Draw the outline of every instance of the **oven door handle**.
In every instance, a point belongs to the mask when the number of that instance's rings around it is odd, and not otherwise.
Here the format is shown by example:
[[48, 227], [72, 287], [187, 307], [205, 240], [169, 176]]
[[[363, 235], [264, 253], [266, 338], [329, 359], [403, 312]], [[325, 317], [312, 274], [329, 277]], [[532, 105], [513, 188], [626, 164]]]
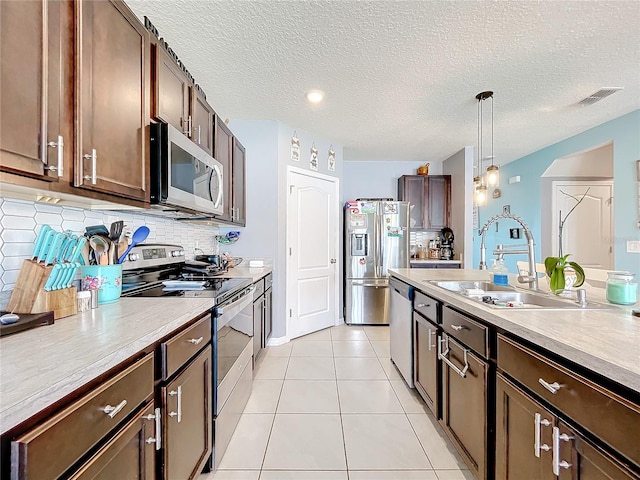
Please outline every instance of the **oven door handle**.
[[245, 308], [253, 303], [253, 291], [255, 291], [255, 287], [251, 287], [244, 295], [231, 303], [227, 305], [223, 305], [216, 308], [217, 324], [217, 330], [219, 331], [223, 327], [228, 324], [231, 319]]

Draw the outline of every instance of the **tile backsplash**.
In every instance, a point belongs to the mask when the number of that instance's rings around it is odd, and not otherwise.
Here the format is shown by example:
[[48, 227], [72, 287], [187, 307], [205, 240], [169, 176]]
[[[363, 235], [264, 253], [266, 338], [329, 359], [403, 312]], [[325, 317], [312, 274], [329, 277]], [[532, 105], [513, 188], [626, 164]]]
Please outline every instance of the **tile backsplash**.
[[86, 226], [104, 224], [108, 228], [113, 221], [120, 220], [125, 221], [125, 228], [132, 231], [145, 224], [151, 231], [145, 243], [151, 242], [182, 245], [185, 250], [187, 258], [193, 258], [196, 247], [207, 253], [212, 253], [216, 244], [215, 236], [219, 233], [218, 227], [196, 225], [151, 215], [145, 215], [141, 212], [90, 210], [17, 200], [0, 197], [0, 308], [4, 307], [8, 301], [24, 259], [28, 258], [32, 253], [36, 236], [42, 225], [47, 224], [57, 231], [71, 230], [75, 234], [83, 234]]

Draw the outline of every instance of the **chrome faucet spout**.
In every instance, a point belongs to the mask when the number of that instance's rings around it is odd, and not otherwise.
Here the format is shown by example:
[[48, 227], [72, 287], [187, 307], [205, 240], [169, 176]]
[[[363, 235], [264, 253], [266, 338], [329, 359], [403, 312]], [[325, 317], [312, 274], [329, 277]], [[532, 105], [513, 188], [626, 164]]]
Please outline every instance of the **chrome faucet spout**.
[[529, 284], [530, 288], [536, 290], [538, 289], [538, 281], [536, 271], [535, 253], [534, 248], [535, 245], [532, 233], [524, 221], [519, 217], [510, 213], [504, 213], [493, 216], [484, 224], [480, 232], [481, 236], [480, 255], [480, 259], [479, 270], [487, 270], [486, 259], [486, 253], [485, 236], [489, 226], [497, 220], [502, 218], [514, 220], [522, 226], [527, 242], [527, 250], [505, 250], [504, 246], [500, 244], [493, 252], [494, 255], [498, 255], [500, 259], [506, 254], [526, 254], [528, 258], [529, 276], [518, 276], [518, 282]]

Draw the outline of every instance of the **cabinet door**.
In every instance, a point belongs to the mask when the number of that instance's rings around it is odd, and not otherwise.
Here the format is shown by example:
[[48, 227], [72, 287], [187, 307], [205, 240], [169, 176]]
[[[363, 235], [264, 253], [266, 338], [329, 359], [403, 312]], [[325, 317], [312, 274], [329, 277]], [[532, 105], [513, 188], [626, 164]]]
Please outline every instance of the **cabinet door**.
[[192, 104], [193, 108], [192, 115], [192, 140], [210, 155], [213, 155], [213, 119], [214, 117], [213, 110], [206, 101], [203, 95], [194, 88], [192, 88], [193, 94]]
[[487, 381], [489, 370], [489, 364], [451, 339], [448, 342], [449, 350], [446, 354], [446, 341], [449, 335], [443, 334], [439, 342], [439, 349], [443, 349], [443, 355], [461, 371], [465, 366], [465, 349], [468, 367], [464, 378], [443, 361], [442, 366], [442, 424], [447, 434], [451, 439], [476, 479], [483, 480], [487, 478], [486, 466], [487, 448]]
[[224, 214], [221, 218], [225, 220], [231, 221], [232, 217], [232, 201], [233, 177], [232, 164], [233, 136], [231, 132], [220, 118], [216, 116], [215, 123], [215, 140], [214, 138], [215, 153], [214, 157], [222, 164], [224, 181], [223, 200]]
[[245, 226], [246, 220], [245, 193], [245, 180], [246, 158], [246, 152], [244, 147], [234, 136], [233, 143], [232, 167], [233, 173], [233, 177], [232, 181], [233, 185], [232, 193], [233, 213], [232, 219], [234, 223]]
[[263, 331], [264, 319], [264, 313], [265, 297], [261, 295], [253, 304], [253, 320], [254, 324], [253, 333], [253, 361], [254, 371], [262, 353], [263, 341], [264, 329]]
[[155, 444], [157, 440], [155, 428], [155, 414], [153, 405], [149, 405], [131, 420], [120, 432], [101, 449], [77, 472], [69, 478], [73, 480], [111, 480], [116, 479], [151, 480], [155, 479]]
[[168, 480], [197, 478], [212, 450], [212, 369], [211, 346], [208, 346], [171, 382], [162, 388], [164, 442], [163, 449], [163, 479]]
[[438, 387], [439, 367], [437, 352], [438, 330], [437, 328], [417, 313], [413, 314], [415, 340], [414, 357], [414, 381], [417, 391], [437, 418], [439, 417]]
[[162, 47], [156, 44], [153, 48], [154, 54], [154, 117], [167, 123], [186, 134], [189, 133], [190, 82], [187, 77]]
[[268, 288], [265, 292], [265, 309], [264, 332], [263, 336], [264, 340], [263, 346], [266, 347], [269, 339], [271, 337], [273, 325], [272, 310], [272, 289]]
[[77, 145], [75, 185], [92, 190], [110, 193], [148, 202], [148, 127], [149, 123], [148, 92], [148, 33], [124, 3], [118, 0], [95, 2], [76, 2], [78, 22], [77, 26], [78, 48], [76, 75], [77, 96]]
[[527, 478], [541, 480], [554, 480], [552, 468], [552, 429], [557, 420], [555, 416], [498, 373], [497, 377], [496, 398], [496, 480], [514, 480]]
[[440, 230], [445, 227], [448, 227], [450, 223], [450, 176], [445, 175], [439, 176], [426, 176], [426, 190], [424, 218], [424, 228], [431, 230]]
[[597, 448], [564, 422], [560, 421], [557, 427], [556, 435], [558, 435], [559, 455], [557, 460], [558, 464], [559, 480], [630, 480], [639, 478], [621, 464], [603, 451]]
[[400, 176], [398, 183], [398, 199], [402, 201], [406, 201], [410, 202], [410, 228], [419, 229], [425, 228], [424, 220], [425, 176], [411, 175]]
[[43, 0], [26, 2], [10, 1], [0, 1], [0, 30], [2, 34], [0, 45], [0, 95], [2, 106], [0, 110], [0, 170], [22, 174], [45, 180], [70, 179], [73, 148], [73, 7], [70, 2], [62, 1], [51, 2]]

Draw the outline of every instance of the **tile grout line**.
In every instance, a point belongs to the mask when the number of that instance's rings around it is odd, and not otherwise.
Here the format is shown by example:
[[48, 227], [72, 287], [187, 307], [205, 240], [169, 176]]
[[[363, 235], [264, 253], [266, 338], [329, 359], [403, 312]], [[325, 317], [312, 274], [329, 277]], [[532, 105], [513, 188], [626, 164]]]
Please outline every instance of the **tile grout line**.
[[287, 359], [287, 365], [284, 372], [283, 376], [282, 383], [276, 404], [271, 425], [267, 439], [263, 456], [259, 471], [258, 480], [259, 480], [262, 475], [270, 440], [271, 440], [271, 436], [275, 422], [279, 404], [281, 398], [287, 371], [288, 371], [289, 364], [291, 357], [291, 351]]

